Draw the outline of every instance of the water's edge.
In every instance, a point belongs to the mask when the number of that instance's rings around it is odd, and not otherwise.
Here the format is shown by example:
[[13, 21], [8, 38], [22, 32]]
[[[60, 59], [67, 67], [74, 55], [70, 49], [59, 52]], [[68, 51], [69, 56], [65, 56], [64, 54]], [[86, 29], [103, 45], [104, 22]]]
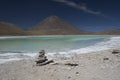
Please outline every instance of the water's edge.
[[[120, 36], [108, 36], [110, 35], [104, 36], [100, 36], [102, 35], [96, 36], [89, 35], [85, 36], [87, 35], [83, 36], [85, 35], [80, 36], [76, 35], [78, 36], [15, 36], [9, 37], [11, 36], [7, 37], [0, 37], [0, 44], [3, 45], [3, 46], [0, 46], [0, 59], [1, 63], [13, 60], [26, 59], [32, 58], [36, 56], [38, 52], [38, 51], [35, 52], [31, 50], [32, 51], [28, 51], [20, 50], [21, 51], [13, 50], [14, 51], [10, 50], [3, 50], [4, 48], [3, 49], [1, 48], [5, 46], [12, 49], [11, 47], [8, 47], [9, 46], [8, 44], [13, 43], [16, 43], [12, 45], [20, 45], [18, 43], [22, 42], [20, 41], [26, 42], [23, 44], [19, 46], [21, 46], [25, 44], [26, 44], [24, 47], [26, 48], [26, 46], [27, 45], [30, 45], [28, 46], [27, 47], [32, 46], [33, 46], [33, 47], [30, 47], [31, 49], [35, 47], [34, 46], [35, 45], [36, 47], [36, 43], [37, 42], [38, 42], [37, 44], [42, 46], [37, 46], [38, 47], [46, 47], [46, 45], [49, 46], [45, 49], [49, 49], [50, 47], [50, 50], [54, 49], [57, 46], [58, 49], [55, 51], [53, 50], [53, 52], [49, 52], [48, 50], [47, 55], [62, 54], [75, 54], [73, 53], [78, 54], [87, 53], [97, 51], [105, 50], [109, 49], [120, 48]], [[6, 46], [2, 43], [6, 42], [7, 39], [8, 41], [8, 43], [7, 46]], [[35, 43], [35, 44], [32, 44], [31, 45], [31, 40], [34, 43]], [[52, 45], [55, 46], [55, 47], [52, 48]], [[60, 50], [64, 49], [63, 50], [63, 51]], [[64, 50], [65, 48], [66, 50], [66, 51]], [[52, 44], [51, 46], [50, 43]], [[81, 46], [82, 44], [82, 48]], [[14, 46], [13, 47], [14, 50]], [[83, 38], [80, 38], [81, 37]], [[10, 43], [9, 42], [10, 40]]]

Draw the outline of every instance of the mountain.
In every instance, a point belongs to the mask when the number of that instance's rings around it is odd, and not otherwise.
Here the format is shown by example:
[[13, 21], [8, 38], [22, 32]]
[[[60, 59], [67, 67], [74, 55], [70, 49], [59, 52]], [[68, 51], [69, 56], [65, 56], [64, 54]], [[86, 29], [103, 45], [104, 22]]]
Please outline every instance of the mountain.
[[23, 35], [24, 33], [24, 31], [18, 26], [14, 24], [2, 21], [0, 21], [0, 35]]
[[91, 35], [120, 35], [120, 29], [104, 30], [106, 31], [96, 32], [91, 32], [82, 30], [73, 25], [66, 21], [56, 16], [51, 16], [45, 19], [41, 22], [40, 22], [34, 26], [26, 30], [21, 29], [18, 25], [12, 23], [1, 21], [0, 22], [0, 36], [7, 35], [8, 37], [8, 35], [12, 36], [19, 35], [17, 36], [26, 35], [88, 35], [86, 34]]
[[81, 30], [75, 26], [64, 20], [56, 16], [51, 16], [45, 19], [41, 22], [39, 23], [35, 26], [30, 29], [29, 28], [29, 32], [28, 30], [29, 34], [34, 35], [40, 35], [38, 34], [45, 35], [68, 35], [81, 34], [85, 34], [89, 33], [89, 32], [82, 30]]
[[97, 35], [120, 35], [120, 29], [110, 29], [112, 30], [107, 30], [99, 32], [94, 33]]

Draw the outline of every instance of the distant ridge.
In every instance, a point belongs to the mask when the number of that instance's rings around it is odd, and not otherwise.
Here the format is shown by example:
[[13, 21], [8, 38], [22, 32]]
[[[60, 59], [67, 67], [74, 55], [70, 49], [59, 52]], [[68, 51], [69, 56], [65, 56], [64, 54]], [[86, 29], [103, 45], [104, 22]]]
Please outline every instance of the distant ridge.
[[0, 21], [0, 36], [15, 36], [30, 35], [120, 35], [120, 29], [104, 30], [106, 31], [96, 32], [91, 32], [79, 29], [79, 28], [71, 24], [63, 19], [60, 18], [56, 16], [51, 16], [49, 17], [48, 17], [41, 22], [40, 22], [34, 26], [26, 30], [21, 29], [20, 26], [19, 26], [15, 24], [3, 21]]
[[24, 35], [25, 33], [24, 32], [19, 26], [8, 22], [0, 21], [0, 35]]
[[94, 34], [101, 35], [120, 35], [120, 29], [110, 29], [112, 30], [107, 30], [99, 32], [97, 32]]
[[[41, 34], [45, 35], [43, 34], [48, 35], [67, 35], [82, 34], [86, 34], [89, 32], [81, 30], [75, 26], [64, 20], [56, 16], [51, 16], [45, 19], [41, 22], [39, 23], [35, 26], [30, 29], [31, 31], [35, 31], [34, 33], [34, 35], [36, 31], [39, 35], [40, 34]], [[33, 34], [32, 32], [31, 34]]]

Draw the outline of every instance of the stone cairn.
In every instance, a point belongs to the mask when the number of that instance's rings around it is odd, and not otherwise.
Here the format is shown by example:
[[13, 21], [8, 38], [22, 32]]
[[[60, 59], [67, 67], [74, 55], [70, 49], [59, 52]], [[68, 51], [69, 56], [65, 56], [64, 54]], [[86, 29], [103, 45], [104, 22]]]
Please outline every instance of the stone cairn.
[[46, 56], [45, 55], [45, 51], [43, 50], [42, 49], [39, 53], [37, 60], [35, 61], [37, 66], [40, 66], [48, 64], [53, 62], [53, 60], [48, 60]]

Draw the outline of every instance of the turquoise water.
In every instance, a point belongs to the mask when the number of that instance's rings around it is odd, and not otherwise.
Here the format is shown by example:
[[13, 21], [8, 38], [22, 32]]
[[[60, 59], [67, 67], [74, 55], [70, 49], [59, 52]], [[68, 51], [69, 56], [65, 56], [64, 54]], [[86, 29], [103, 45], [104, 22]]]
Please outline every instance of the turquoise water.
[[103, 35], [105, 36], [95, 35], [72, 35], [70, 36], [8, 36], [0, 37], [0, 63], [2, 63], [7, 61], [23, 59], [28, 58], [34, 58], [38, 53], [41, 49], [44, 49], [48, 55], [58, 54], [69, 54], [78, 53], [76, 54], [92, 52], [97, 51], [109, 49], [114, 48], [120, 48], [120, 36], [111, 36]]
[[66, 51], [74, 49], [78, 49], [84, 47], [95, 44], [96, 43], [102, 41], [106, 38], [111, 37], [109, 36], [89, 36], [85, 35], [87, 36], [24, 36], [20, 37], [22, 36], [12, 37], [1, 37], [0, 40], [0, 51], [5, 52], [38, 52], [42, 49], [44, 49], [48, 52], [59, 52]]

